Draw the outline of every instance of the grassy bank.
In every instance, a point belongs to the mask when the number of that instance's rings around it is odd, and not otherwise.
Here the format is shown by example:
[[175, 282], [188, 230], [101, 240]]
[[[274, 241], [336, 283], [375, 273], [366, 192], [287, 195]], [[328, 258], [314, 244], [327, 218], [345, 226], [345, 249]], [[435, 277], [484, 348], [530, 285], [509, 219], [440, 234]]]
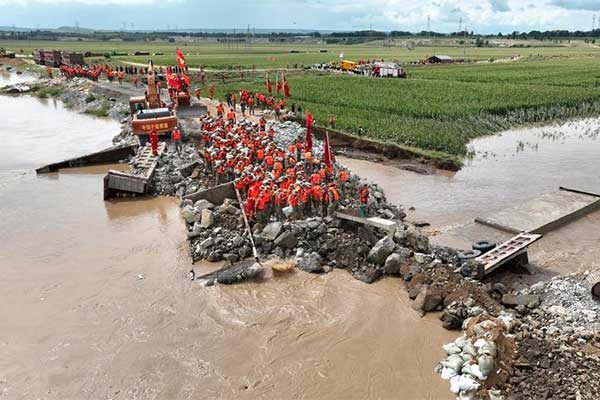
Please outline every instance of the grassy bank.
[[35, 87], [31, 90], [37, 97], [41, 98], [56, 97], [62, 94], [64, 90], [62, 87], [58, 86], [43, 86], [39, 87]]

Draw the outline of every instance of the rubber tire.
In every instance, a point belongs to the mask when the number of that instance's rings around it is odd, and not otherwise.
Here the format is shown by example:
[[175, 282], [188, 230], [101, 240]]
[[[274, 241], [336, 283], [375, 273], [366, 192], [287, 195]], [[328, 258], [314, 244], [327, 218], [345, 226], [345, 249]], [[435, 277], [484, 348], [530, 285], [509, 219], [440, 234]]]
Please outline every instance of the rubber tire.
[[481, 251], [482, 255], [496, 248], [497, 244], [493, 242], [486, 240], [476, 241], [472, 246], [472, 249], [475, 250]]
[[462, 251], [457, 253], [458, 258], [463, 261], [477, 258], [478, 257], [482, 254], [480, 250], [469, 250], [467, 251]]

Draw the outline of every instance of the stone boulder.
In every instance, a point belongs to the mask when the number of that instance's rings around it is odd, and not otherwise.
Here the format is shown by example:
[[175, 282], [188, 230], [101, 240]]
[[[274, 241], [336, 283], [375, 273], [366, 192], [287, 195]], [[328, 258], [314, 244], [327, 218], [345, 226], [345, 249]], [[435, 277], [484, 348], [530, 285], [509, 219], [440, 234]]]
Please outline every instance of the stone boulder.
[[201, 215], [195, 212], [196, 211], [192, 207], [188, 205], [183, 208], [181, 212], [182, 217], [188, 224], [192, 224], [195, 222], [199, 222], [201, 218]]
[[201, 225], [203, 229], [209, 228], [213, 225], [214, 221], [214, 217], [213, 213], [210, 209], [206, 208], [204, 210], [203, 208], [201, 215], [202, 215], [201, 220]]
[[352, 270], [352, 274], [354, 278], [368, 284], [370, 284], [378, 280], [382, 275], [382, 271], [374, 266], [370, 265], [364, 267]]
[[280, 247], [284, 249], [291, 249], [295, 248], [298, 244], [298, 240], [294, 234], [289, 231], [285, 231], [279, 235], [274, 242], [274, 246], [276, 247]]
[[506, 306], [514, 308], [520, 305], [525, 306], [529, 308], [535, 308], [539, 306], [540, 302], [540, 296], [532, 294], [528, 295], [505, 294], [502, 296], [501, 303]]
[[410, 247], [419, 252], [426, 253], [429, 251], [429, 241], [428, 237], [422, 234], [415, 228], [410, 227], [406, 232], [406, 241]]
[[298, 268], [305, 272], [314, 273], [320, 273], [325, 272], [321, 264], [322, 258], [316, 251], [312, 253], [298, 258], [297, 259]]
[[440, 317], [442, 324], [443, 328], [450, 330], [461, 330], [463, 322], [463, 318], [448, 311], [444, 311]]
[[283, 228], [283, 224], [281, 222], [277, 221], [276, 222], [272, 222], [266, 225], [261, 234], [262, 237], [268, 240], [273, 241], [280, 235]]
[[386, 236], [377, 242], [374, 247], [371, 248], [367, 257], [367, 261], [379, 265], [384, 265], [387, 258], [394, 250], [395, 244], [393, 240]]
[[407, 248], [401, 247], [396, 249], [393, 253], [388, 256], [385, 262], [384, 266], [383, 273], [387, 275], [397, 275], [401, 273], [401, 268], [405, 266], [409, 266], [412, 262], [413, 251]]
[[210, 202], [208, 200], [202, 199], [200, 200], [198, 200], [194, 205], [195, 209], [199, 211], [200, 213], [205, 209], [211, 209], [211, 211], [214, 207], [214, 205]]
[[427, 285], [423, 285], [420, 290], [411, 307], [417, 311], [428, 312], [435, 311], [442, 303], [442, 297], [439, 291], [435, 290]]

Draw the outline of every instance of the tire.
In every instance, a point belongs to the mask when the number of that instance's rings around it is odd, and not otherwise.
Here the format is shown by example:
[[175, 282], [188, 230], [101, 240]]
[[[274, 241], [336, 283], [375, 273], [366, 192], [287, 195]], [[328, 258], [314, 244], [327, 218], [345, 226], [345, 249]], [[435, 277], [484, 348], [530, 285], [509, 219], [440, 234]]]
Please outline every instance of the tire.
[[462, 251], [457, 253], [458, 258], [462, 261], [470, 260], [478, 257], [483, 253], [479, 250], [469, 250], [467, 251]]
[[472, 246], [472, 250], [477, 250], [484, 254], [494, 249], [497, 245], [497, 244], [491, 241], [485, 240], [475, 242]]

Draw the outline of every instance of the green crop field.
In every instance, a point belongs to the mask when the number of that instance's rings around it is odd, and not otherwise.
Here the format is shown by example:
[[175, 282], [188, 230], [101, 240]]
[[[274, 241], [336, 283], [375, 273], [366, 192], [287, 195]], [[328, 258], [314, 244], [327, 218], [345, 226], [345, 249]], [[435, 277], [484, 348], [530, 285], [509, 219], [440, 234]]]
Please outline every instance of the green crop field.
[[[325, 124], [329, 114], [336, 114], [338, 128], [355, 133], [359, 127], [365, 128], [369, 137], [398, 144], [438, 151], [453, 155], [465, 155], [467, 143], [473, 138], [518, 125], [559, 120], [580, 116], [600, 115], [600, 58], [565, 58], [495, 64], [414, 67], [409, 69], [410, 80], [372, 78], [359, 76], [308, 74], [288, 77], [292, 93], [291, 103], [301, 104], [305, 110], [310, 110], [318, 122]], [[248, 82], [238, 82], [215, 86], [218, 93], [245, 88], [264, 91], [264, 77]]]
[[[30, 54], [34, 48], [50, 48], [59, 50], [88, 51], [104, 53], [127, 53], [127, 56], [112, 56], [114, 60], [144, 63], [148, 61], [149, 56], [133, 56], [135, 51], [145, 51], [163, 54], [150, 57], [158, 65], [175, 65], [175, 48], [179, 47], [186, 56], [189, 67], [195, 67], [203, 65], [211, 69], [221, 69], [240, 66], [247, 69], [254, 67], [258, 69], [283, 68], [297, 64], [307, 65], [338, 60], [341, 53], [349, 60], [374, 59], [396, 60], [407, 62], [423, 59], [426, 55], [443, 54], [462, 58], [464, 49], [459, 46], [434, 48], [430, 46], [418, 47], [414, 50], [401, 47], [384, 48], [380, 42], [364, 45], [289, 44], [265, 44], [237, 45], [154, 42], [109, 42], [87, 41], [0, 41], [0, 46], [19, 53], [22, 48], [24, 54]], [[591, 55], [600, 55], [600, 48], [587, 46], [581, 42], [573, 42], [571, 46], [516, 48], [486, 48], [466, 47], [466, 55], [468, 59], [482, 60], [507, 58], [517, 54], [526, 57], [533, 55], [569, 57]]]
[[[310, 110], [321, 124], [325, 123], [329, 114], [336, 114], [338, 128], [352, 133], [363, 127], [371, 138], [437, 152], [452, 157], [465, 155], [470, 139], [519, 125], [553, 121], [576, 117], [600, 115], [600, 49], [581, 42], [572, 42], [567, 46], [514, 48], [437, 47], [436, 53], [459, 57], [466, 51], [467, 58], [482, 60], [495, 59], [499, 62], [437, 66], [408, 66], [408, 80], [370, 78], [359, 76], [311, 72], [289, 72], [288, 77], [292, 92], [290, 103], [301, 104], [305, 110]], [[227, 91], [246, 89], [264, 91], [264, 69], [284, 68], [296, 64], [306, 65], [337, 60], [341, 52], [347, 60], [376, 59], [415, 61], [435, 52], [432, 47], [419, 47], [411, 51], [405, 48], [386, 48], [376, 43], [366, 45], [262, 44], [231, 46], [215, 44], [177, 44], [164, 42], [0, 41], [0, 47], [28, 54], [35, 48], [45, 48], [127, 54], [111, 57], [110, 63], [125, 61], [145, 63], [150, 58], [158, 65], [174, 65], [177, 45], [185, 53], [190, 66], [205, 65], [208, 69], [226, 70], [231, 67], [256, 68], [256, 72], [246, 72], [242, 78], [238, 71], [210, 72], [207, 77], [220, 97]], [[164, 54], [155, 56], [132, 56], [136, 50]], [[521, 57], [518, 61], [505, 61], [516, 54]]]

